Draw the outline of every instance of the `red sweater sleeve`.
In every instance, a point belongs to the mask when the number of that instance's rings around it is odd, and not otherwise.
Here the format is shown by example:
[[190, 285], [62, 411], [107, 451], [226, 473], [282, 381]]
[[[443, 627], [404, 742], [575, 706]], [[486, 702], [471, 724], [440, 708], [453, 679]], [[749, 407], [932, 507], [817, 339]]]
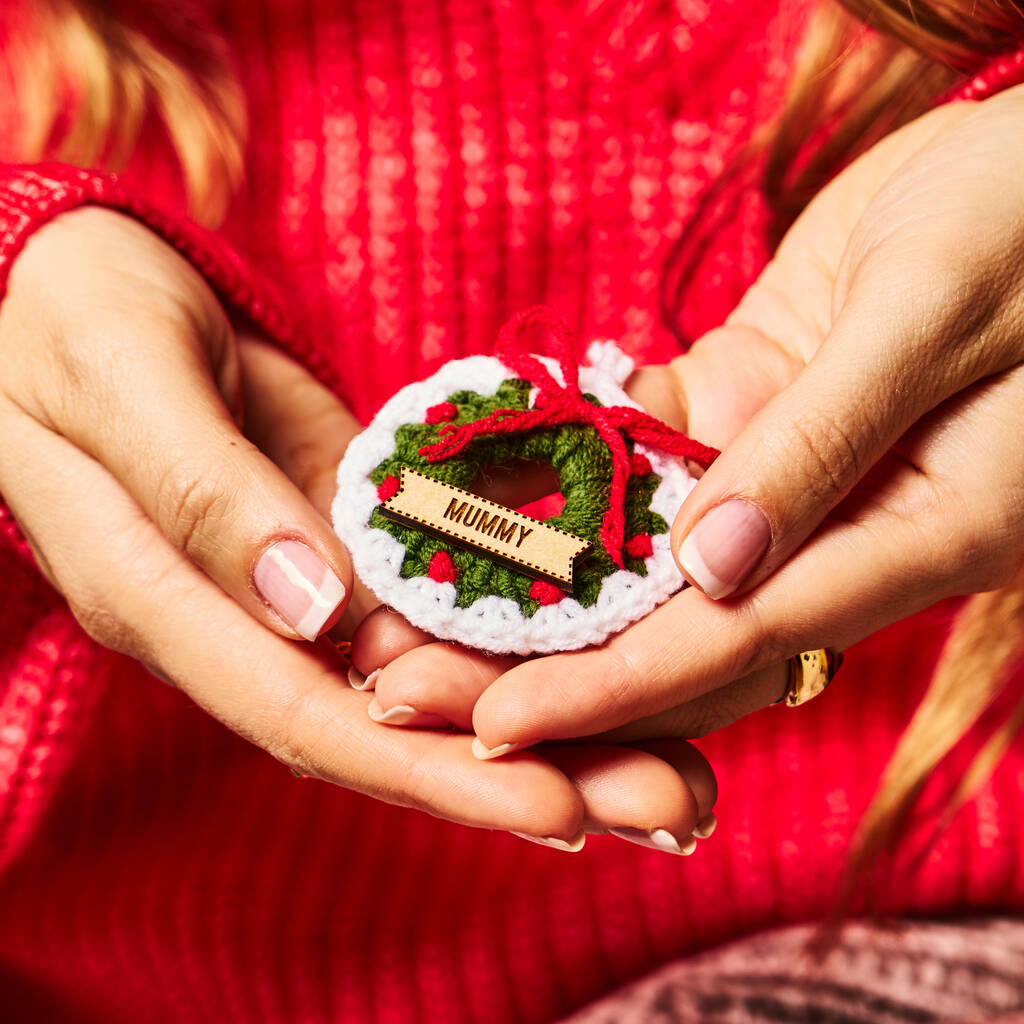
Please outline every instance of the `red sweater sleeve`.
[[[54, 164], [0, 165], [0, 301], [5, 297], [10, 269], [32, 233], [61, 213], [86, 204], [100, 205], [133, 216], [151, 228], [189, 260], [204, 277], [227, 308], [248, 318], [261, 332], [307, 364], [316, 362], [312, 352], [299, 340], [279, 298], [268, 283], [246, 267], [238, 255], [213, 234], [189, 222], [171, 216], [128, 191], [115, 175], [97, 174], [66, 165]], [[12, 545], [29, 559], [31, 554], [7, 507], [0, 500], [0, 544]]]

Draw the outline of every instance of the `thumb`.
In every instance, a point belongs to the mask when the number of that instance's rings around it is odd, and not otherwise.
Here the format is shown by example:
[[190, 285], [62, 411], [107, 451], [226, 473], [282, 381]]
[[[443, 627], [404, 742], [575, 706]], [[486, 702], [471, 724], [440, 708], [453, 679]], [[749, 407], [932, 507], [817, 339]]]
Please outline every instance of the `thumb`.
[[760, 412], [706, 472], [680, 510], [673, 525], [672, 542], [680, 568], [689, 581], [714, 599], [722, 599], [770, 574], [802, 542], [856, 482], [865, 463], [881, 454], [861, 430], [863, 425], [856, 409], [841, 420], [835, 404], [830, 416], [817, 416], [810, 405], [794, 416], [793, 405], [809, 396], [816, 400], [822, 397], [812, 380], [800, 379]]
[[[304, 454], [319, 454], [315, 441], [340, 435], [336, 420], [345, 417], [344, 411], [328, 420], [310, 387], [299, 388], [287, 371], [299, 369], [282, 356], [277, 393], [263, 380], [257, 388], [249, 379], [251, 365], [233, 345], [244, 401], [247, 438], [241, 434], [212, 381], [190, 359], [165, 361], [162, 388], [139, 408], [132, 396], [122, 396], [125, 420], [130, 417], [149, 454], [144, 467], [131, 468], [134, 452], [115, 438], [82, 432], [81, 439], [114, 472], [168, 538], [255, 617], [282, 634], [313, 640], [338, 620], [353, 589], [349, 556], [329, 525], [304, 491], [315, 493], [320, 460], [296, 474], [282, 469], [274, 444], [289, 446], [292, 464]], [[264, 437], [253, 437], [252, 426], [262, 425]]]
[[852, 295], [817, 352], [792, 380], [757, 412], [704, 475], [682, 506], [673, 526], [673, 545], [682, 572], [711, 598], [719, 599], [757, 583], [781, 564], [807, 537], [914, 420], [939, 399], [921, 378], [911, 390], [895, 364], [904, 352], [888, 315], [867, 289], [862, 300]]
[[[256, 618], [283, 635], [313, 640], [337, 621], [351, 592], [352, 574], [348, 554], [325, 519], [266, 451], [241, 434], [215, 383], [194, 351], [185, 346], [140, 348], [134, 362], [146, 388], [123, 387], [107, 391], [103, 424], [91, 416], [76, 415], [63, 432], [112, 472], [168, 540]], [[240, 376], [248, 407], [250, 393], [243, 363]], [[292, 424], [278, 419], [278, 431], [288, 435]], [[237, 348], [229, 341], [230, 361], [238, 363]]]
[[956, 317], [933, 317], [929, 303], [912, 298], [928, 295], [928, 284], [912, 271], [893, 274], [882, 250], [870, 268], [858, 276], [821, 347], [794, 379], [757, 413], [701, 479], [682, 506], [673, 526], [673, 547], [684, 575], [715, 600], [758, 584], [786, 560], [858, 482], [918, 419], [960, 390], [1001, 367], [1004, 355], [996, 351], [983, 352]]

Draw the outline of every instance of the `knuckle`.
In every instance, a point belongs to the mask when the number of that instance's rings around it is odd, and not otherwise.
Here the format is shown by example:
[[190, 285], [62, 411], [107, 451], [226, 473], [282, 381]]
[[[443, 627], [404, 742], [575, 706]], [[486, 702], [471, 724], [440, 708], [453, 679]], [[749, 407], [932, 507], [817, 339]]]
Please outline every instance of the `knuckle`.
[[137, 634], [122, 618], [103, 605], [99, 599], [91, 596], [68, 597], [68, 603], [73, 616], [90, 638], [103, 647], [125, 654], [136, 655], [140, 647]]
[[934, 581], [933, 588], [948, 594], [972, 593], [998, 589], [1011, 583], [1019, 571], [1024, 540], [1024, 521], [1017, 501], [1000, 497], [968, 495], [947, 488], [943, 493], [941, 505], [924, 525], [928, 540], [923, 557], [929, 559], [924, 573]]
[[283, 680], [269, 702], [249, 724], [241, 729], [250, 739], [277, 760], [299, 774], [335, 782], [340, 781], [331, 767], [331, 759], [328, 752], [333, 748], [326, 735], [331, 723], [323, 714], [318, 713], [317, 688], [300, 689]]
[[224, 472], [212, 473], [195, 464], [181, 463], [171, 469], [162, 479], [156, 498], [156, 516], [161, 529], [175, 545], [193, 559], [200, 560], [215, 544], [215, 538], [220, 528], [232, 521], [232, 514], [237, 503], [237, 488]]
[[410, 752], [403, 756], [392, 776], [395, 781], [378, 790], [379, 798], [396, 805], [434, 813], [440, 808], [443, 801], [439, 792], [440, 781], [446, 774], [436, 763], [437, 753], [422, 752], [415, 754]]
[[858, 441], [838, 420], [825, 413], [803, 415], [791, 422], [789, 443], [782, 454], [786, 461], [799, 471], [799, 483], [818, 505], [824, 508], [831, 508], [845, 495], [853, 482], [860, 478], [865, 470]]
[[730, 683], [707, 695], [696, 712], [691, 723], [691, 731], [687, 735], [692, 738], [701, 738], [726, 727], [745, 715], [751, 710], [745, 703], [737, 683]]
[[993, 568], [982, 531], [971, 527], [960, 529], [944, 552], [936, 551], [937, 568], [948, 576], [952, 573], [958, 583], [967, 589], [988, 589], [984, 585]]
[[777, 611], [765, 605], [760, 595], [756, 591], [735, 609], [735, 614], [742, 617], [730, 631], [734, 639], [734, 653], [730, 675], [734, 679], [742, 678], [770, 664], [785, 660], [797, 650], [800, 641], [792, 634], [798, 627], [798, 622], [786, 626], [779, 623]]
[[773, 664], [769, 670], [762, 669], [745, 677], [737, 679], [708, 695], [704, 718], [711, 732], [728, 726], [749, 714], [778, 700], [784, 693], [787, 670], [784, 664]]
[[734, 682], [722, 687], [711, 695], [709, 700], [708, 717], [715, 730], [725, 727], [747, 714], [750, 710], [745, 701], [739, 682]]
[[[377, 799], [398, 805], [428, 810], [436, 804], [438, 772], [426, 754], [388, 749], [388, 771], [381, 771], [378, 764], [368, 776], [356, 765], [362, 758], [350, 758], [346, 738], [330, 705], [324, 703], [319, 685], [299, 691], [286, 684], [264, 711], [258, 720], [234, 728], [296, 774], [367, 793]], [[328, 669], [322, 678], [334, 689], [337, 680]]]
[[985, 589], [995, 589], [1010, 585], [1018, 578], [1024, 564], [1024, 489], [1018, 486], [1003, 492], [1002, 502], [993, 514], [993, 520], [986, 531], [987, 541], [985, 548], [989, 563], [986, 582], [990, 585]]
[[998, 589], [1010, 583], [1016, 577], [1020, 562], [1012, 557], [1008, 549], [1007, 538], [1001, 537], [998, 530], [972, 529], [960, 538], [956, 548], [954, 563], [959, 585], [956, 589], [960, 591], [980, 592]]
[[253, 731], [249, 738], [278, 761], [299, 775], [331, 781], [338, 781], [326, 768], [322, 759], [315, 754], [316, 745], [305, 738], [300, 739], [298, 734], [289, 725], [291, 714], [287, 713], [281, 721], [267, 723]]
[[581, 709], [587, 706], [585, 695], [589, 695], [593, 709], [599, 718], [608, 715], [614, 717], [623, 706], [631, 704], [637, 696], [637, 681], [643, 678], [636, 657], [615, 643], [609, 645], [603, 653], [601, 673], [598, 677], [600, 687], [595, 697], [592, 686], [573, 685], [567, 673], [560, 677], [556, 673], [552, 680], [564, 691], [558, 695], [572, 704], [581, 705]]
[[702, 738], [715, 732], [726, 722], [719, 713], [718, 709], [719, 703], [718, 690], [704, 698], [694, 701], [687, 709], [685, 719], [681, 721], [677, 735], [686, 738]]

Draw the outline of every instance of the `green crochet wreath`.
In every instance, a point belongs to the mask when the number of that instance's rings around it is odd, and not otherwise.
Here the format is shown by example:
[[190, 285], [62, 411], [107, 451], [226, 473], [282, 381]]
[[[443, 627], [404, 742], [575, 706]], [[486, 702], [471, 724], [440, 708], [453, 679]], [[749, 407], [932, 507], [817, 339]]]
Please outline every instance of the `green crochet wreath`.
[[[403, 424], [395, 434], [395, 451], [370, 473], [383, 503], [396, 488], [402, 465], [468, 490], [481, 467], [522, 460], [550, 465], [558, 474], [565, 504], [559, 515], [546, 521], [592, 543], [591, 551], [577, 563], [573, 596], [584, 608], [595, 604], [605, 578], [619, 570], [600, 542], [601, 523], [608, 504], [612, 467], [610, 453], [593, 428], [570, 425], [512, 435], [493, 434], [474, 440], [460, 457], [432, 463], [419, 454], [420, 449], [438, 440], [444, 423], [462, 424], [479, 420], [499, 409], [527, 409], [531, 383], [517, 378], [503, 381], [494, 395], [484, 396], [472, 391], [456, 391], [444, 404], [444, 421]], [[385, 518], [375, 508], [369, 524], [396, 537], [406, 549], [400, 575], [404, 578], [426, 576], [454, 583], [457, 595], [456, 606], [465, 608], [484, 596], [493, 595], [513, 599], [526, 617], [563, 596], [554, 588], [479, 555]], [[634, 456], [625, 500], [626, 542], [624, 559], [627, 570], [646, 576], [645, 558], [650, 555], [650, 538], [669, 530], [666, 521], [649, 507], [661, 479], [642, 456]], [[592, 395], [585, 396], [587, 400], [600, 405]]]

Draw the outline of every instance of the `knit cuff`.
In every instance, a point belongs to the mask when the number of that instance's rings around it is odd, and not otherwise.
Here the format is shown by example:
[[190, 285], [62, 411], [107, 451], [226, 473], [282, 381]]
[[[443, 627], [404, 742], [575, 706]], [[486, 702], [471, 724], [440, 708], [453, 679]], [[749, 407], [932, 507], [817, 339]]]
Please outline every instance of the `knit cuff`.
[[0, 165], [0, 301], [5, 297], [11, 265], [32, 234], [59, 214], [87, 204], [100, 205], [135, 217], [167, 241], [197, 268], [224, 304], [244, 313], [268, 336], [285, 344], [293, 340], [293, 330], [281, 303], [268, 284], [246, 267], [236, 253], [218, 237], [189, 222], [171, 216], [129, 192], [115, 175], [98, 174], [61, 164]]
[[[64, 164], [0, 165], [0, 303], [5, 296], [11, 267], [32, 234], [59, 214], [92, 203], [129, 215], [148, 226], [193, 264], [227, 309], [249, 319], [262, 333], [307, 365], [314, 360], [311, 353], [297, 338], [291, 323], [271, 286], [247, 268], [237, 254], [219, 238], [189, 222], [171, 216], [129, 192], [115, 175], [97, 174]], [[9, 510], [0, 502], [0, 544], [11, 545], [30, 561], [31, 553]]]

